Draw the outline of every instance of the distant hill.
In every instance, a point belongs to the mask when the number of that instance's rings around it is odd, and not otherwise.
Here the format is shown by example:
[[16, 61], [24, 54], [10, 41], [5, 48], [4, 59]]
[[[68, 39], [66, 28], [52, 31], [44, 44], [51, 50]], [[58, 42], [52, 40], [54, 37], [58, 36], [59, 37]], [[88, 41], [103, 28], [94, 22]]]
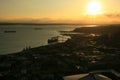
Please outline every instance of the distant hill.
[[[20, 23], [8, 22], [0, 22], [0, 25], [81, 25], [83, 24], [79, 24], [69, 23]], [[88, 25], [89, 25], [89, 24], [88, 23]]]
[[101, 34], [110, 34], [108, 33], [112, 34], [118, 32], [120, 32], [120, 25], [106, 25], [108, 26], [104, 26], [92, 27], [85, 27], [77, 28], [74, 30], [72, 31], [77, 32], [84, 33], [88, 33]]

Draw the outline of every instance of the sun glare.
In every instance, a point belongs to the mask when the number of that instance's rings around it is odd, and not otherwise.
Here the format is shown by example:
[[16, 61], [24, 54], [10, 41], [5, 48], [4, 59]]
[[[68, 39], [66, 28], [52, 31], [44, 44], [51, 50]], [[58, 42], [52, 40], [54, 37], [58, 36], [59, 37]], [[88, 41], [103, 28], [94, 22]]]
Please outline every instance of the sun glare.
[[102, 7], [100, 3], [100, 2], [93, 0], [95, 1], [93, 1], [88, 4], [88, 8], [86, 9], [88, 9], [87, 14], [92, 15], [97, 15], [102, 13]]

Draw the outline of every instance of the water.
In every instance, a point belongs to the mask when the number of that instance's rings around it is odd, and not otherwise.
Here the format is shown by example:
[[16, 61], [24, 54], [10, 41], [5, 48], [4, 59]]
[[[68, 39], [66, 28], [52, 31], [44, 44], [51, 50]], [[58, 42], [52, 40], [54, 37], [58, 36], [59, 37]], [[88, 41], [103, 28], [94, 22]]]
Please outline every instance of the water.
[[[36, 47], [40, 46], [47, 45], [47, 40], [52, 37], [60, 35], [59, 31], [64, 31], [62, 30], [67, 31], [65, 30], [69, 31], [72, 30], [77, 27], [79, 26], [73, 25], [0, 25], [0, 55], [3, 54], [7, 54], [22, 51], [20, 50], [24, 50], [22, 49], [30, 46], [31, 47]], [[8, 31], [16, 31], [16, 33], [5, 33], [3, 32], [7, 30]], [[39, 30], [35, 30], [35, 28], [42, 28]]]

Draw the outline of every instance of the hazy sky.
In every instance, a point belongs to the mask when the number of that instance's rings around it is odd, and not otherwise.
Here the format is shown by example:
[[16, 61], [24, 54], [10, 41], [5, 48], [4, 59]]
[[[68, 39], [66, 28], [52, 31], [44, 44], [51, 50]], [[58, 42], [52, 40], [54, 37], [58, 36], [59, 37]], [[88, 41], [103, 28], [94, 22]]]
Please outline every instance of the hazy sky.
[[[49, 21], [54, 22], [76, 22], [84, 22], [89, 23], [91, 19], [91, 16], [86, 14], [87, 12], [87, 6], [91, 3], [89, 2], [96, 1], [94, 0], [0, 0], [0, 21], [15, 21], [13, 20], [20, 21], [27, 21], [40, 22], [44, 21], [49, 22]], [[98, 15], [95, 17], [93, 18], [97, 20], [98, 24], [99, 23], [103, 21], [104, 23], [107, 20], [109, 21], [107, 22], [119, 22], [120, 14], [120, 0], [96, 0], [97, 1], [101, 4], [102, 10], [104, 13], [98, 16]], [[106, 20], [102, 20], [102, 19], [106, 19]]]

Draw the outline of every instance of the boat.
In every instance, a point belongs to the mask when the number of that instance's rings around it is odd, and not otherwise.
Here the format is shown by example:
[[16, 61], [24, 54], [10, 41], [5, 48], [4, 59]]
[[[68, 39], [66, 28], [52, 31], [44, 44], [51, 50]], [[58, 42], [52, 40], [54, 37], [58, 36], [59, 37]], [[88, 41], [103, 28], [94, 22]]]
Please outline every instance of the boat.
[[50, 43], [54, 43], [59, 42], [59, 41], [58, 37], [53, 37], [49, 39], [48, 40], [49, 45]]
[[42, 30], [42, 28], [34, 28], [34, 30]]
[[16, 31], [7, 30], [5, 31], [3, 32], [5, 33], [16, 33]]
[[59, 35], [61, 36], [52, 37], [49, 39], [48, 40], [48, 44], [55, 43], [63, 43], [67, 41], [67, 40], [71, 38], [69, 36], [65, 36]]

